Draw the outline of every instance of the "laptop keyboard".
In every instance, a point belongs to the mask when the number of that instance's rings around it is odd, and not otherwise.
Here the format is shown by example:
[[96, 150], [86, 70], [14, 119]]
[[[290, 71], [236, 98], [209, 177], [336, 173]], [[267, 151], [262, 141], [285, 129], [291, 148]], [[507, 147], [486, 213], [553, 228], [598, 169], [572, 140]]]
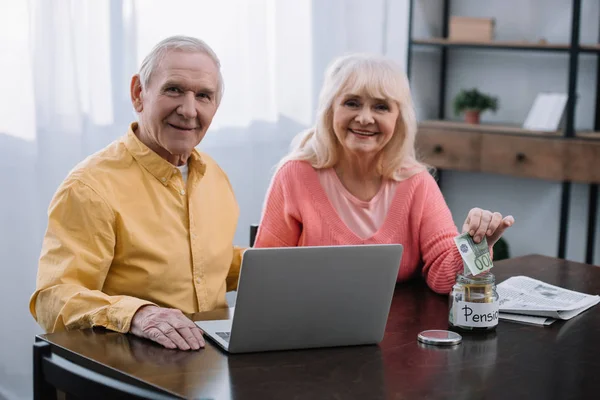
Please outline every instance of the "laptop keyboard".
[[216, 334], [224, 340], [224, 341], [229, 342], [230, 338], [230, 332], [216, 332]]

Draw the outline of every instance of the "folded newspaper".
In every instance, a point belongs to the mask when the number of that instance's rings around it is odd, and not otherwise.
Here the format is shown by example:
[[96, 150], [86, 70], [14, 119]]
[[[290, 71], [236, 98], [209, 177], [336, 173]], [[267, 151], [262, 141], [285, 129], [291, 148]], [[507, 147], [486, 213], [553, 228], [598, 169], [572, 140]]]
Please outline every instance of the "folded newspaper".
[[524, 276], [514, 276], [497, 285], [497, 290], [500, 298], [499, 303], [499, 318], [507, 320], [538, 325], [549, 325], [558, 319], [567, 320], [572, 318], [600, 302], [600, 296], [581, 293], [554, 286], [541, 281]]

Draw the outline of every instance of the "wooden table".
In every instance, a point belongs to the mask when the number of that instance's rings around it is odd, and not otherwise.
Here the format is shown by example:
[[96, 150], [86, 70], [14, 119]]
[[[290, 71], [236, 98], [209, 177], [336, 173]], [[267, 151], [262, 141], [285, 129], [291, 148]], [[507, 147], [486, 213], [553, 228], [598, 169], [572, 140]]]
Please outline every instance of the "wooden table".
[[[596, 306], [569, 321], [558, 321], [549, 327], [531, 326], [501, 321], [495, 333], [486, 335], [464, 335], [462, 345], [449, 349], [421, 345], [416, 339], [419, 332], [426, 329], [447, 329], [448, 298], [434, 293], [417, 281], [397, 286], [384, 340], [379, 346], [367, 346], [235, 355], [228, 356], [207, 340], [207, 347], [198, 352], [169, 350], [132, 336], [97, 329], [49, 334], [38, 336], [50, 343], [55, 354], [104, 374], [132, 383], [185, 398], [246, 399], [384, 399], [449, 399], [570, 399], [600, 398], [600, 307]], [[542, 256], [533, 255], [498, 262], [494, 271], [499, 282], [511, 276], [523, 274], [553, 284], [591, 294], [600, 294], [600, 268]]]

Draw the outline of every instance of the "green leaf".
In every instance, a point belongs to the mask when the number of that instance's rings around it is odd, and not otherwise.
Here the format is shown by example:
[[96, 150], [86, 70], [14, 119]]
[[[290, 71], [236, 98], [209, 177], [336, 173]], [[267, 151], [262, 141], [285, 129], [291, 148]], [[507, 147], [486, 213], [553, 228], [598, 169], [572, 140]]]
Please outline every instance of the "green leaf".
[[482, 112], [486, 110], [490, 110], [496, 112], [498, 108], [498, 98], [480, 92], [475, 88], [468, 90], [462, 89], [453, 100], [453, 105], [455, 116], [467, 110], [476, 110]]

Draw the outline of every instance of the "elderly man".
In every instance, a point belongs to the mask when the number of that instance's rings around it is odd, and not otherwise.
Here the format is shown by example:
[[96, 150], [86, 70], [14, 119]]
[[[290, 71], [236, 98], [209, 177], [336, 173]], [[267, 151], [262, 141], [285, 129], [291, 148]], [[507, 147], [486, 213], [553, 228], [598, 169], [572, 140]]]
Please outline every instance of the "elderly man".
[[211, 158], [194, 150], [203, 138], [218, 108], [223, 92], [223, 83], [218, 58], [209, 46], [197, 39], [177, 36], [161, 41], [143, 61], [139, 73], [132, 78], [130, 90], [133, 106], [139, 117], [139, 123], [132, 123], [126, 135], [79, 164], [61, 184], [50, 204], [48, 226], [41, 253], [36, 290], [30, 301], [30, 312], [47, 332], [102, 326], [111, 330], [151, 339], [168, 348], [198, 349], [204, 346], [202, 332], [184, 314], [226, 307], [225, 292], [236, 288], [243, 250], [232, 245], [238, 217], [238, 207], [227, 176]]

